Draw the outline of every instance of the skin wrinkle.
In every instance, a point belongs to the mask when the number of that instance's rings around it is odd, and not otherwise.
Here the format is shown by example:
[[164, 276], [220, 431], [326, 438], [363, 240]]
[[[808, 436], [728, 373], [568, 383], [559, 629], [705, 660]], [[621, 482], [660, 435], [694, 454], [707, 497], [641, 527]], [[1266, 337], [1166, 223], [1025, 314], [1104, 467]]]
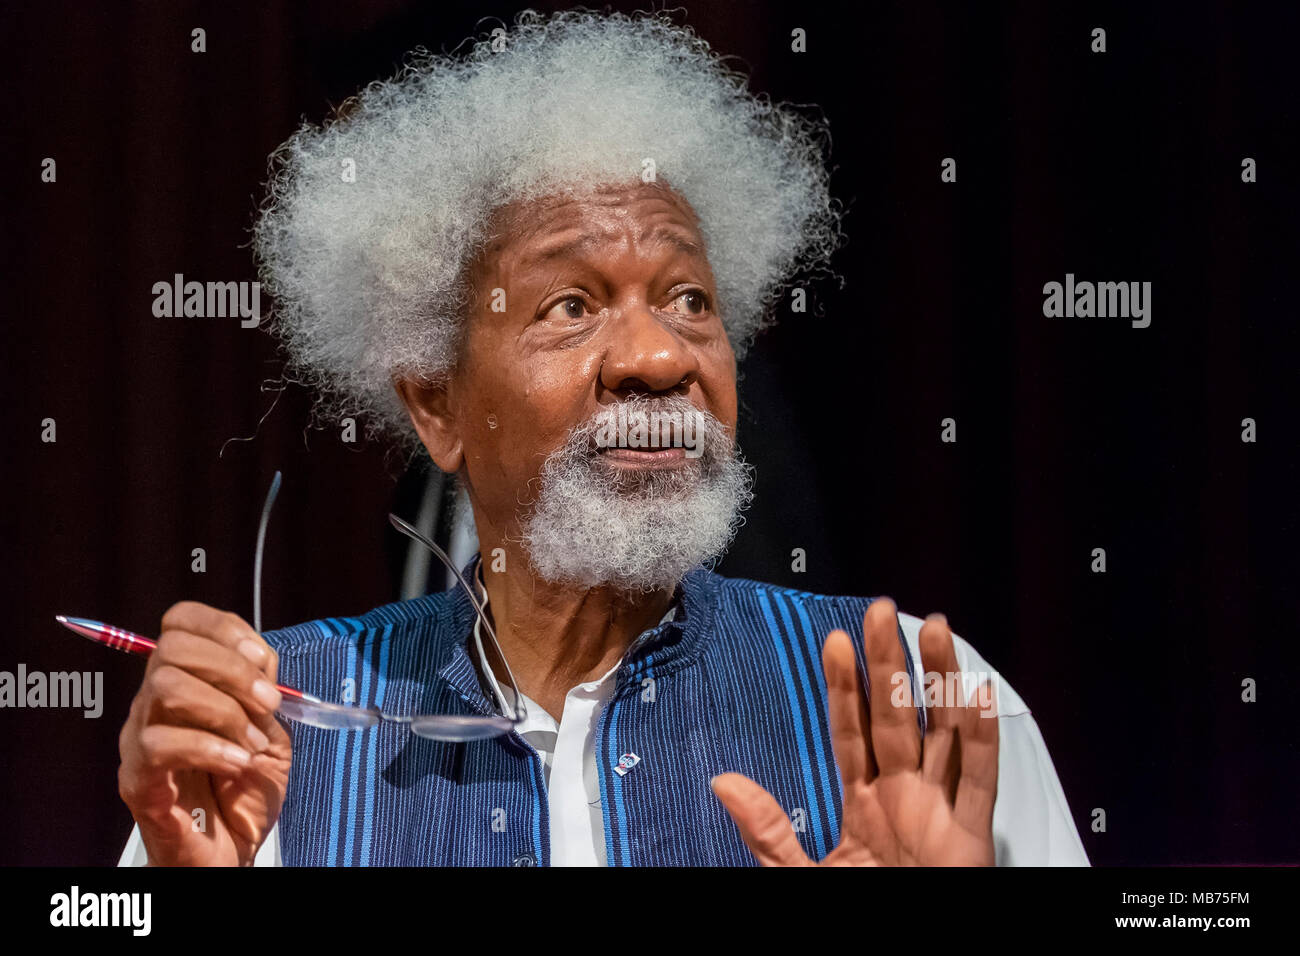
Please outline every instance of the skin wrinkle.
[[[737, 422], [736, 361], [721, 318], [711, 311], [717, 290], [694, 212], [683, 198], [659, 184], [607, 185], [583, 196], [560, 195], [501, 209], [494, 216], [496, 236], [469, 271], [479, 305], [468, 317], [463, 353], [448, 380], [441, 386], [421, 385], [417, 379], [399, 380], [397, 388], [426, 447], [440, 469], [458, 474], [467, 491], [478, 530], [491, 615], [521, 690], [558, 719], [568, 689], [601, 676], [621, 659], [629, 644], [664, 615], [674, 588], [660, 584], [648, 590], [603, 584], [581, 586], [545, 579], [532, 564], [525, 545], [544, 466], [591, 417], [615, 403], [639, 400], [682, 401], [716, 418], [721, 435], [732, 438]], [[649, 487], [672, 508], [672, 474], [656, 478], [635, 470], [620, 483]], [[562, 257], [538, 259], [539, 250], [554, 250], [578, 233], [605, 237], [596, 244], [568, 249]], [[707, 454], [682, 466], [692, 494], [709, 473]], [[567, 314], [560, 290], [584, 300], [581, 317]], [[506, 552], [506, 572], [492, 573], [492, 551], [499, 546]], [[506, 312], [489, 308], [494, 288], [506, 290]], [[651, 542], [653, 554], [671, 553], [673, 542]], [[656, 237], [666, 229], [681, 239], [681, 244]], [[714, 555], [688, 554], [690, 565]], [[698, 290], [704, 300], [682, 299]]]

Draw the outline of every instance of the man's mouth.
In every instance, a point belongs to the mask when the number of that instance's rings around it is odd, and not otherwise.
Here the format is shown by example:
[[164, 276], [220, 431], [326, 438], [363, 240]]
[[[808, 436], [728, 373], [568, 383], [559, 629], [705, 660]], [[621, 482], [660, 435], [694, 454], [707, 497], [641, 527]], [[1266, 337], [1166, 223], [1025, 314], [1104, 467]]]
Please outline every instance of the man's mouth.
[[655, 449], [635, 449], [611, 446], [597, 448], [597, 453], [609, 466], [620, 469], [637, 470], [665, 470], [681, 468], [689, 461], [684, 448], [678, 447]]

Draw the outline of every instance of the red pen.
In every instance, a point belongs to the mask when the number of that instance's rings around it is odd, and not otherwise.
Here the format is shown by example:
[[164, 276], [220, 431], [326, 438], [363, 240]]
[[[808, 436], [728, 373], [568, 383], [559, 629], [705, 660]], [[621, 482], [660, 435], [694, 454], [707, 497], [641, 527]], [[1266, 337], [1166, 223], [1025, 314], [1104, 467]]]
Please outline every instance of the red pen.
[[[157, 642], [141, 635], [101, 622], [82, 618], [56, 615], [56, 620], [66, 628], [97, 643], [132, 654], [147, 656], [157, 647]], [[284, 685], [275, 685], [282, 695], [298, 700], [316, 704], [325, 704], [317, 697]]]

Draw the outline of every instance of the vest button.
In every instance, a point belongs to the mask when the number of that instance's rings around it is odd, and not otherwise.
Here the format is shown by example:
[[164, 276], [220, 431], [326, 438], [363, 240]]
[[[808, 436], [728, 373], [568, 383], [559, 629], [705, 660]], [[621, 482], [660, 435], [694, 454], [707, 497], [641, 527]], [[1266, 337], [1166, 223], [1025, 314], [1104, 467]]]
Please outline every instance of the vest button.
[[521, 853], [513, 858], [511, 865], [515, 867], [531, 867], [536, 865], [536, 861], [532, 855], [527, 853]]

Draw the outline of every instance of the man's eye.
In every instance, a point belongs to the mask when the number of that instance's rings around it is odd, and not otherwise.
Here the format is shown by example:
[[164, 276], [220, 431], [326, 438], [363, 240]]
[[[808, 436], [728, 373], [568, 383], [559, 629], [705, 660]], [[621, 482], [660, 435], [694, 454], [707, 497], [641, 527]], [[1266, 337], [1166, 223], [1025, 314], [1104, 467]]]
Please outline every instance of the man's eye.
[[703, 314], [709, 307], [708, 298], [703, 293], [696, 291], [691, 291], [679, 295], [670, 306], [670, 310], [693, 315]]
[[556, 303], [548, 312], [548, 317], [577, 319], [587, 315], [586, 305], [582, 298], [575, 296], [570, 296]]

